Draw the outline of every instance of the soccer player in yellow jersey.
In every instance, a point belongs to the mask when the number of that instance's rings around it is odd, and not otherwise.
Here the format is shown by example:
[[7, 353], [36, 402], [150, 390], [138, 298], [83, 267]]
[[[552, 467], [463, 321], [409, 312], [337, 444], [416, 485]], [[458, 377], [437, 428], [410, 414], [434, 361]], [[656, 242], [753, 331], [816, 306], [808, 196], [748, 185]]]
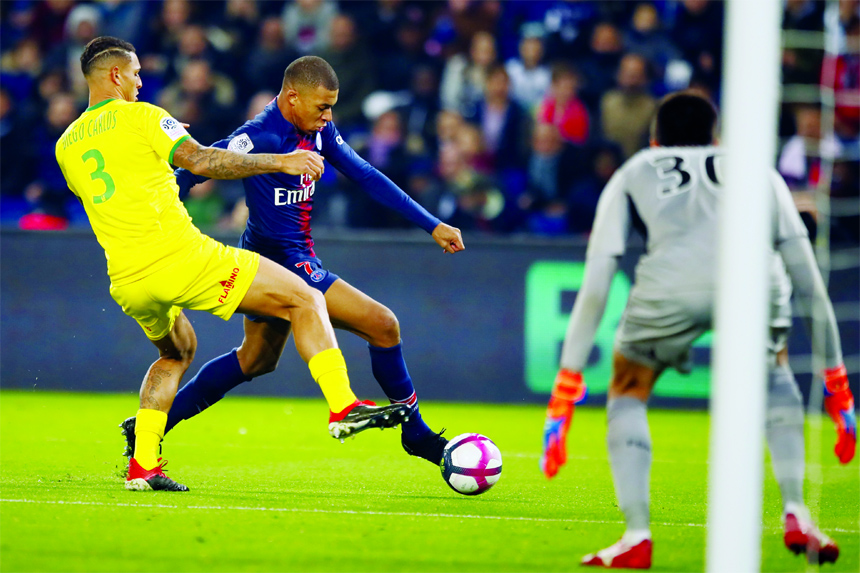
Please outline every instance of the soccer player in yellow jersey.
[[56, 158], [68, 184], [83, 205], [98, 240], [106, 252], [111, 295], [127, 315], [135, 319], [159, 350], [159, 357], [148, 370], [142, 383], [135, 431], [136, 440], [125, 483], [126, 490], [188, 491], [187, 487], [166, 477], [158, 450], [169, 411], [181, 379], [194, 357], [197, 337], [181, 309], [203, 310], [227, 320], [236, 312], [276, 317], [291, 321], [297, 349], [322, 390], [331, 409], [329, 431], [335, 438], [371, 427], [395, 427], [409, 413], [404, 405], [377, 406], [357, 400], [350, 388], [345, 365], [328, 316], [324, 297], [286, 269], [255, 253], [226, 246], [206, 236], [195, 227], [180, 200], [171, 164], [216, 179], [237, 179], [259, 174], [280, 172], [319, 179], [323, 171], [323, 158], [307, 149], [285, 154], [244, 155], [201, 145], [188, 135], [184, 126], [159, 107], [137, 101], [140, 65], [132, 44], [113, 37], [97, 37], [85, 47], [80, 64], [89, 88], [89, 108], [67, 129], [55, 146]]

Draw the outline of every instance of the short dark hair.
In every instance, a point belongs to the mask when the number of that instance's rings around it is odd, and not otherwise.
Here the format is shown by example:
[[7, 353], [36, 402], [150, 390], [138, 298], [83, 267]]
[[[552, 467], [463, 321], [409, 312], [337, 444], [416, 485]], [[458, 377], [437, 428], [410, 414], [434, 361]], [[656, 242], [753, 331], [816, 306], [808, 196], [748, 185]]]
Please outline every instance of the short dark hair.
[[661, 101], [656, 112], [652, 127], [652, 137], [660, 146], [701, 146], [713, 144], [718, 118], [718, 114], [715, 106], [707, 97], [697, 90], [683, 90], [665, 96]]
[[120, 57], [127, 63], [131, 61], [131, 53], [135, 53], [135, 49], [132, 44], [121, 39], [109, 36], [101, 36], [93, 39], [86, 45], [83, 52], [80, 57], [81, 67], [84, 76], [88, 76], [95, 66], [109, 58], [114, 57]]
[[322, 58], [314, 56], [304, 56], [293, 61], [285, 70], [283, 82], [283, 86], [302, 87], [313, 87], [322, 86], [326, 89], [332, 91], [339, 90], [339, 82], [336, 73], [327, 61]]

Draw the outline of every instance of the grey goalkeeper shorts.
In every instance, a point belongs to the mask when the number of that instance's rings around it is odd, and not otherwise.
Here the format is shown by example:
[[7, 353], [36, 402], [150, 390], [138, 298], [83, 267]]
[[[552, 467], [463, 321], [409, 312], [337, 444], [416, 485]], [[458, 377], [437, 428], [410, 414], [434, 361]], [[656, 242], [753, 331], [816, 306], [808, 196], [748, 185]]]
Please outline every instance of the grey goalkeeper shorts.
[[[629, 360], [646, 366], [658, 372], [672, 367], [685, 375], [692, 370], [691, 348], [696, 339], [712, 329], [714, 291], [696, 291], [681, 293], [672, 293], [671, 297], [650, 297], [637, 294], [634, 287], [616, 332], [615, 350]], [[768, 358], [771, 363], [777, 352], [785, 348], [790, 324], [775, 305], [771, 316], [768, 346]]]

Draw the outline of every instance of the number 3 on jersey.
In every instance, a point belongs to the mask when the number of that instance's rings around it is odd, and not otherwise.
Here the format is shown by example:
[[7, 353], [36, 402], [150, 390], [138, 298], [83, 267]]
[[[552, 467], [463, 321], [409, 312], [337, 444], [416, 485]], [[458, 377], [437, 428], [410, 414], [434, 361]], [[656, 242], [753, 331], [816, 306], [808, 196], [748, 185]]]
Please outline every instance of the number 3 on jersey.
[[82, 155], [82, 159], [85, 163], [91, 159], [95, 159], [96, 163], [96, 169], [90, 175], [93, 181], [99, 179], [105, 184], [105, 192], [101, 195], [93, 196], [93, 204], [100, 204], [105, 202], [111, 198], [115, 190], [115, 183], [109, 174], [104, 171], [105, 164], [103, 156], [99, 150], [95, 149], [91, 149]]
[[[657, 174], [661, 181], [658, 191], [659, 198], [668, 198], [685, 192], [692, 188], [697, 182], [697, 175], [695, 171], [690, 171], [685, 167], [683, 158], [678, 156], [668, 156], [650, 160], [651, 165], [657, 169]], [[705, 158], [704, 171], [708, 181], [716, 186], [722, 185], [717, 175], [718, 167], [718, 155], [709, 155]]]

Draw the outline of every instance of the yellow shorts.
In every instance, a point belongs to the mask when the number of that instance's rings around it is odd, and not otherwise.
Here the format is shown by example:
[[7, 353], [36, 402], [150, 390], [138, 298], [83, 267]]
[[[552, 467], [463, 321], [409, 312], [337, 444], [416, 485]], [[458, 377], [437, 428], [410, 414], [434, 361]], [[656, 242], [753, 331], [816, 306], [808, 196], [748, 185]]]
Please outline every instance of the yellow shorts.
[[169, 334], [181, 309], [202, 310], [227, 320], [232, 316], [250, 287], [259, 267], [260, 254], [224, 245], [204, 235], [203, 240], [185, 253], [182, 258], [170, 265], [138, 281], [118, 287], [112, 285], [109, 292], [126, 314], [136, 320], [151, 340], [160, 340]]

